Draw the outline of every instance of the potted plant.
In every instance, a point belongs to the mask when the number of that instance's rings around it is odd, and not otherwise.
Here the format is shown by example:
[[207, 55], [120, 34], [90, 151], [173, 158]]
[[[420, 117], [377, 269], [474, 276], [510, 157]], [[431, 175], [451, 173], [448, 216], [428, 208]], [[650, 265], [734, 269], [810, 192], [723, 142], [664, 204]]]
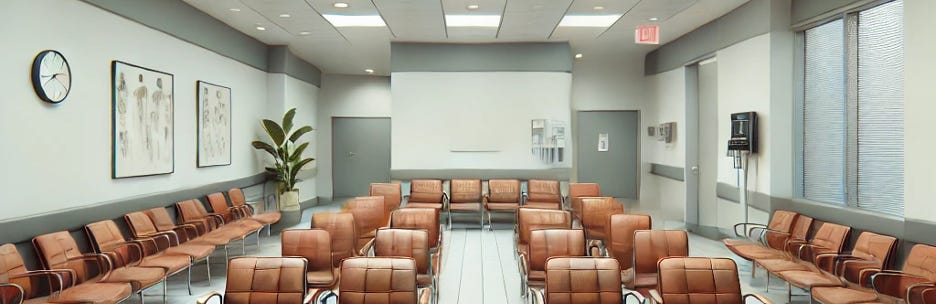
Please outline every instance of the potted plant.
[[273, 157], [274, 166], [265, 168], [267, 173], [278, 183], [277, 191], [280, 209], [284, 211], [299, 211], [299, 197], [296, 185], [300, 180], [296, 177], [300, 170], [314, 159], [310, 158], [303, 158], [302, 154], [309, 144], [309, 142], [297, 143], [301, 136], [313, 130], [311, 126], [303, 126], [293, 130], [293, 119], [297, 110], [293, 108], [284, 114], [281, 125], [274, 121], [267, 119], [261, 120], [261, 125], [269, 137], [271, 143], [260, 141], [253, 141], [252, 146], [257, 149], [265, 151]]

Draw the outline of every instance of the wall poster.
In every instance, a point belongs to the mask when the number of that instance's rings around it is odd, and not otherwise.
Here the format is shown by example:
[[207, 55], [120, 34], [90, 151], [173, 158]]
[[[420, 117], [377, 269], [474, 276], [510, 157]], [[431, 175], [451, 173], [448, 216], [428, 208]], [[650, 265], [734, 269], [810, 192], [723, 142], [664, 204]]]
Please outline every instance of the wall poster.
[[173, 173], [174, 169], [174, 136], [173, 75], [119, 61], [112, 61], [112, 178], [121, 178]]
[[198, 81], [196, 90], [197, 94], [197, 140], [197, 166], [201, 167], [231, 165], [231, 155], [231, 92], [230, 88], [201, 81]]
[[598, 136], [598, 145], [597, 150], [600, 152], [605, 152], [609, 151], [609, 140], [608, 133], [599, 133]]

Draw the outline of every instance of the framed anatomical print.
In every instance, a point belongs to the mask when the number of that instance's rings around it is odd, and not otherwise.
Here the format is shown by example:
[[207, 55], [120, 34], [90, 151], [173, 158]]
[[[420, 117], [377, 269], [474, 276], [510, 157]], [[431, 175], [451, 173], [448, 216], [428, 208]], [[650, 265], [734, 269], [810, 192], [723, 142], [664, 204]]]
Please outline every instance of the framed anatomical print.
[[173, 75], [119, 61], [112, 61], [112, 178], [121, 178], [173, 173], [174, 169], [174, 112]]
[[231, 165], [231, 88], [225, 87], [198, 80], [196, 89], [197, 95], [197, 167]]

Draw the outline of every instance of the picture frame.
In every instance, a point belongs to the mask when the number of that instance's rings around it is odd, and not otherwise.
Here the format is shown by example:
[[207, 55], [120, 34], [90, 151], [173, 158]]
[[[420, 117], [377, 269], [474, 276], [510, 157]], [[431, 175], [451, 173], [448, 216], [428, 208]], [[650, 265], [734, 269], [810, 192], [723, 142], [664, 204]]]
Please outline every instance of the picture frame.
[[117, 179], [123, 178], [170, 174], [174, 172], [174, 79], [172, 74], [120, 61], [114, 60], [111, 64], [112, 106], [112, 178]]
[[197, 138], [196, 167], [224, 166], [231, 165], [231, 140], [232, 136], [231, 103], [231, 88], [203, 81], [196, 81], [196, 88]]

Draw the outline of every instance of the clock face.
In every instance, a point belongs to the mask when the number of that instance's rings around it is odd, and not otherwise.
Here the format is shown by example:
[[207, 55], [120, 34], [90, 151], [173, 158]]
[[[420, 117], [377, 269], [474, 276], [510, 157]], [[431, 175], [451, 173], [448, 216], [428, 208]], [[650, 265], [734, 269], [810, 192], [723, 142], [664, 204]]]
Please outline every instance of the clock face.
[[71, 85], [71, 80], [70, 67], [67, 61], [61, 53], [53, 50], [46, 50], [38, 54], [33, 63], [32, 72], [32, 80], [35, 91], [40, 98], [47, 102], [58, 103], [64, 100], [70, 91]]

